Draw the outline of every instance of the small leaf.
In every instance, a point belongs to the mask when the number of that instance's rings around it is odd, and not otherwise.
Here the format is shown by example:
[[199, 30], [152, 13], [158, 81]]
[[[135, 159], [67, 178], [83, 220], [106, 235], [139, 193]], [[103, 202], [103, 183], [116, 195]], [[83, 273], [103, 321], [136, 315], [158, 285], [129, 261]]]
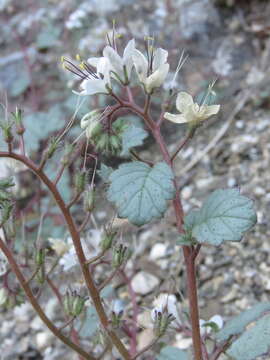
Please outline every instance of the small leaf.
[[12, 97], [16, 97], [24, 93], [25, 90], [29, 87], [30, 83], [30, 78], [27, 72], [22, 71], [20, 75], [18, 75], [17, 79], [13, 83], [10, 90], [10, 94]]
[[121, 156], [125, 156], [129, 155], [129, 149], [133, 147], [139, 146], [143, 144], [143, 140], [148, 136], [148, 133], [142, 128], [131, 125], [123, 132], [122, 137], [122, 149]]
[[97, 170], [98, 175], [101, 177], [104, 183], [108, 183], [109, 182], [109, 178], [112, 172], [113, 172], [113, 168], [106, 165], [102, 163], [101, 164], [100, 170]]
[[206, 243], [217, 246], [226, 241], [240, 241], [244, 233], [252, 227], [256, 222], [256, 214], [253, 205], [253, 201], [239, 193], [238, 189], [220, 189], [213, 192], [204, 203], [201, 209], [197, 211], [192, 211], [185, 219], [185, 227], [188, 227], [192, 229], [192, 234], [199, 243]]
[[37, 39], [37, 48], [40, 49], [40, 50], [49, 48], [57, 44], [61, 30], [58, 28], [51, 26], [47, 27], [49, 28], [45, 28], [38, 34]]
[[234, 360], [250, 360], [257, 359], [258, 356], [265, 354], [269, 351], [270, 347], [270, 314], [257, 321], [256, 325], [244, 332], [231, 346], [226, 353]]
[[142, 162], [132, 162], [122, 165], [110, 175], [111, 184], [107, 193], [108, 200], [114, 202], [118, 210], [119, 217], [128, 218], [131, 223], [139, 226], [147, 223], [156, 218], [160, 218], [165, 212], [167, 208], [167, 200], [173, 199], [175, 194], [175, 190], [173, 182], [173, 173], [170, 167], [164, 162], [157, 163], [153, 168]]
[[186, 352], [175, 347], [169, 346], [167, 346], [163, 348], [157, 358], [157, 360], [188, 360], [188, 356]]
[[267, 303], [260, 303], [254, 306], [250, 309], [246, 311], [243, 312], [226, 323], [222, 330], [221, 330], [217, 333], [216, 337], [218, 341], [225, 341], [229, 339], [232, 335], [237, 335], [244, 331], [246, 326], [260, 317], [265, 313], [269, 311], [270, 311], [270, 302], [265, 302]]

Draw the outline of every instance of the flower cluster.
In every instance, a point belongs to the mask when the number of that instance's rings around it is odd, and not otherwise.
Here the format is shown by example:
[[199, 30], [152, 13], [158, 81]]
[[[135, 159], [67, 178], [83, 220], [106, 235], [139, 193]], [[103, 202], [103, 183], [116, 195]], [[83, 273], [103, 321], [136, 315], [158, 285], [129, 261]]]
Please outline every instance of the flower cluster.
[[[80, 61], [79, 66], [64, 57], [63, 62], [64, 68], [77, 75], [82, 81], [80, 85], [81, 90], [77, 95], [113, 94], [113, 80], [124, 86], [129, 85], [132, 77], [132, 71], [134, 68], [139, 81], [142, 85], [146, 94], [151, 95], [155, 90], [163, 85], [169, 72], [169, 65], [167, 61], [168, 56], [168, 52], [160, 47], [156, 49], [150, 44], [151, 38], [147, 43], [146, 56], [140, 51], [136, 47], [134, 38], [127, 43], [122, 56], [116, 51], [115, 40], [104, 48], [102, 57], [91, 57], [86, 61], [82, 61], [78, 55], [76, 59]], [[175, 114], [165, 111], [164, 118], [175, 123], [187, 123], [193, 127], [199, 126], [201, 122], [218, 113], [220, 109], [220, 105], [207, 105], [209, 92], [201, 104], [195, 102], [190, 94], [182, 91], [178, 93], [176, 101], [176, 107], [180, 114]], [[173, 89], [176, 77], [185, 60], [182, 53], [170, 88]], [[95, 122], [92, 122], [87, 132], [88, 138], [90, 134], [95, 128]]]

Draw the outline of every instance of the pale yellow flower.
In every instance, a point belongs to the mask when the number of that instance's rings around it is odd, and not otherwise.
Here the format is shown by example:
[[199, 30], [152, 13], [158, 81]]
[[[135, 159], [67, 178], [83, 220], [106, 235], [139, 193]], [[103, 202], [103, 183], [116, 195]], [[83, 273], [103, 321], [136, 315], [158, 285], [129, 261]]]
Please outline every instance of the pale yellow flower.
[[68, 252], [71, 246], [61, 239], [53, 238], [48, 238], [48, 240], [50, 243], [51, 248], [53, 249], [58, 256], [62, 256], [67, 252]]
[[197, 124], [204, 120], [205, 120], [214, 115], [218, 113], [220, 109], [220, 105], [205, 105], [204, 103], [201, 105], [195, 103], [191, 95], [185, 92], [181, 92], [177, 94], [176, 105], [176, 109], [182, 114], [174, 114], [166, 112], [163, 117], [175, 123], [192, 123]]

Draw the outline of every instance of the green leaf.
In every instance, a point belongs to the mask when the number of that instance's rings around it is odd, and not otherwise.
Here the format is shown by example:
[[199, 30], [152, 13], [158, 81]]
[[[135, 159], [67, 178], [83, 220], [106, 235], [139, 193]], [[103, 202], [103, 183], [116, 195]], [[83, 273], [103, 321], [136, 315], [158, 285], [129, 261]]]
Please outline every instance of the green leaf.
[[109, 178], [112, 172], [113, 172], [113, 168], [106, 165], [102, 163], [101, 164], [100, 170], [97, 170], [98, 175], [100, 176], [104, 183], [108, 183], [109, 182]]
[[38, 49], [46, 49], [51, 47], [57, 44], [59, 37], [61, 31], [60, 28], [53, 27], [53, 25], [50, 26], [45, 28], [38, 34], [37, 39], [37, 44], [36, 44]]
[[29, 87], [30, 83], [30, 78], [27, 72], [23, 71], [21, 73], [13, 83], [10, 90], [10, 94], [12, 97], [16, 97], [24, 93], [25, 90]]
[[240, 336], [231, 346], [226, 353], [235, 360], [250, 360], [257, 359], [258, 356], [265, 354], [269, 351], [270, 347], [270, 314], [257, 321], [256, 325], [249, 329]]
[[157, 358], [157, 360], [188, 360], [188, 356], [186, 352], [175, 347], [169, 346], [167, 346], [163, 348]]
[[245, 329], [247, 325], [256, 320], [260, 317], [265, 313], [269, 311], [270, 311], [270, 302], [265, 302], [267, 303], [260, 303], [254, 306], [250, 309], [246, 311], [243, 312], [226, 323], [226, 325], [217, 333], [216, 337], [218, 341], [225, 341], [229, 339], [232, 335], [237, 335], [243, 332]]
[[175, 194], [175, 190], [173, 182], [173, 173], [170, 167], [164, 162], [159, 162], [153, 168], [142, 162], [132, 162], [122, 165], [110, 175], [111, 184], [109, 188], [107, 196], [109, 201], [114, 202], [118, 210], [119, 217], [128, 218], [131, 223], [139, 226], [147, 223], [156, 218], [160, 218], [165, 212], [167, 208], [167, 200], [173, 199]]
[[148, 136], [148, 134], [143, 128], [134, 126], [135, 125], [131, 125], [123, 132], [122, 137], [122, 149], [121, 156], [128, 156], [130, 148], [142, 145], [143, 144], [143, 140]]
[[257, 222], [256, 213], [253, 206], [253, 201], [239, 193], [238, 189], [220, 189], [213, 192], [204, 203], [201, 209], [197, 211], [192, 211], [185, 219], [185, 227], [192, 229], [192, 234], [199, 243], [206, 243], [217, 246], [226, 241], [240, 241], [244, 233], [252, 227]]

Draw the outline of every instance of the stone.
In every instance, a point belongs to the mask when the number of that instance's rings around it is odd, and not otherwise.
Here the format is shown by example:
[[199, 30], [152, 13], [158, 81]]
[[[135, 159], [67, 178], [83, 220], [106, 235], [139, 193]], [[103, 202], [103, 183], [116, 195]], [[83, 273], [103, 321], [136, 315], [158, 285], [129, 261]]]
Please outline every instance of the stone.
[[161, 258], [165, 256], [166, 254], [167, 247], [166, 244], [162, 243], [156, 243], [152, 248], [149, 257], [152, 260], [156, 260]]
[[159, 279], [155, 276], [151, 274], [144, 271], [139, 271], [133, 278], [131, 282], [132, 287], [135, 292], [142, 295], [145, 295], [149, 293], [154, 290], [154, 289], [159, 283]]

